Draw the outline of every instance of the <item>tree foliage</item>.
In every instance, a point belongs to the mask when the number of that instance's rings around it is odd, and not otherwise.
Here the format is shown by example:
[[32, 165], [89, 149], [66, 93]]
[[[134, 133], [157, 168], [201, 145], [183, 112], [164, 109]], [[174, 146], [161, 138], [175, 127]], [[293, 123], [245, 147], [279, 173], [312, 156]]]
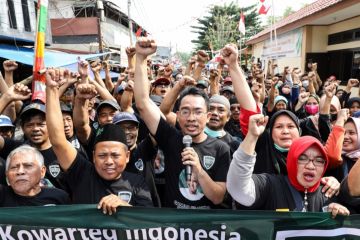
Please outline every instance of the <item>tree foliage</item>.
[[[245, 46], [245, 41], [262, 30], [260, 23], [259, 16], [256, 9], [256, 5], [242, 8], [231, 2], [230, 5], [216, 6], [212, 6], [209, 10], [208, 15], [198, 19], [197, 26], [192, 26], [193, 32], [198, 34], [198, 38], [192, 41], [196, 46], [196, 50], [206, 50], [210, 52], [211, 50], [215, 51], [221, 49], [226, 43], [234, 43], [238, 44], [241, 37], [242, 48]], [[245, 20], [246, 32], [245, 37], [241, 36], [238, 28], [241, 11], [245, 16]]]

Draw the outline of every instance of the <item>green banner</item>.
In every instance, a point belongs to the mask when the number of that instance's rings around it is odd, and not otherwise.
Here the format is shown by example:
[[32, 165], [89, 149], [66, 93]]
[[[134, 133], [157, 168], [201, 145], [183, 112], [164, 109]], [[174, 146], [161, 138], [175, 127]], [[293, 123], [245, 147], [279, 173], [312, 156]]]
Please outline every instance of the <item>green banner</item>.
[[74, 205], [71, 206], [33, 207], [15, 208], [1, 208], [0, 213], [0, 240], [7, 240], [86, 240], [116, 239], [125, 240], [173, 240], [177, 239], [186, 240], [224, 240], [247, 239], [251, 240], [264, 239], [360, 239], [360, 215], [354, 215], [346, 218], [340, 217], [333, 219], [326, 213], [275, 212], [265, 211], [200, 210], [187, 210], [147, 208], [122, 208], [113, 216], [103, 215], [101, 211], [96, 209], [96, 205]]

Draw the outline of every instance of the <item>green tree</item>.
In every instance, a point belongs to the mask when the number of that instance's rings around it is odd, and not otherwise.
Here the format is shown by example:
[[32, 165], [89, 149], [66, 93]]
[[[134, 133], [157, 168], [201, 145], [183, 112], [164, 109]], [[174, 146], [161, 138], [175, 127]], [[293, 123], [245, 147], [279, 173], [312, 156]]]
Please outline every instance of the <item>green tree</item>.
[[190, 53], [186, 52], [177, 52], [176, 51], [175, 56], [178, 58], [182, 65], [186, 66], [188, 60], [190, 59], [191, 55]]
[[283, 13], [283, 18], [285, 18], [295, 12], [292, 8], [293, 7], [290, 6], [286, 7], [286, 8]]
[[240, 39], [240, 33], [238, 29], [238, 25], [241, 11], [245, 16], [245, 20], [246, 32], [245, 37], [241, 36], [242, 47], [245, 47], [245, 41], [262, 30], [260, 23], [259, 16], [256, 9], [256, 4], [245, 8], [241, 8], [232, 2], [230, 5], [216, 6], [212, 6], [209, 10], [208, 15], [198, 19], [198, 23], [196, 26], [192, 26], [193, 32], [198, 34], [198, 38], [192, 41], [196, 46], [195, 50], [216, 51], [222, 48], [226, 43], [238, 43]]

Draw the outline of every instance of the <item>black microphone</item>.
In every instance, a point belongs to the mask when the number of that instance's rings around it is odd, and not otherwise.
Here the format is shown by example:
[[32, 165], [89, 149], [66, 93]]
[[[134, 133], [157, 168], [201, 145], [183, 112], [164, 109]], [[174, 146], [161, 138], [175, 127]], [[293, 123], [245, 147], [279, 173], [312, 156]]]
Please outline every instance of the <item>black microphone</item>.
[[[185, 135], [182, 140], [185, 148], [187, 147], [191, 147], [192, 141], [192, 137], [189, 135]], [[185, 168], [186, 179], [187, 181], [191, 181], [192, 170], [192, 166], [190, 165], [186, 165]]]

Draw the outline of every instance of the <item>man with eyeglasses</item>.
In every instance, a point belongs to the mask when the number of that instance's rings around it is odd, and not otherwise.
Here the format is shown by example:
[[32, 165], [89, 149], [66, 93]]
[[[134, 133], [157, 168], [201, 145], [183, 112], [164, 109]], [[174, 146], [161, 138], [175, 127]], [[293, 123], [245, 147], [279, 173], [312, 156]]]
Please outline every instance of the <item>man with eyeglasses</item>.
[[309, 136], [304, 136], [294, 140], [289, 150], [286, 162], [288, 176], [269, 174], [253, 174], [256, 157], [255, 149], [256, 141], [263, 132], [269, 118], [257, 113], [249, 118], [249, 130], [244, 140], [237, 151], [234, 153], [227, 179], [227, 188], [232, 197], [243, 206], [259, 210], [269, 210], [286, 209], [290, 211], [317, 212], [331, 212], [333, 217], [337, 215], [349, 215], [349, 210], [345, 207], [337, 203], [336, 196], [329, 197], [328, 193], [324, 192], [321, 179], [325, 172], [329, 161], [324, 148], [320, 142], [316, 138]]
[[139, 121], [135, 115], [131, 113], [127, 112], [119, 112], [114, 116], [113, 120], [113, 124], [117, 125], [124, 131], [126, 138], [126, 144], [130, 152], [130, 156], [128, 164], [126, 166], [125, 171], [133, 173], [142, 175], [144, 177], [147, 184], [150, 190], [154, 205], [155, 206], [160, 206], [160, 202], [158, 194], [156, 189], [154, 177], [154, 171], [151, 160], [155, 158], [157, 151], [149, 135], [138, 144], [137, 143], [138, 134], [139, 128]]
[[[192, 87], [185, 89], [181, 94], [179, 100], [179, 109], [177, 112], [177, 119], [180, 129], [180, 131], [168, 124], [161, 116], [160, 110], [149, 100], [149, 92], [146, 84], [147, 80], [146, 71], [146, 57], [156, 51], [156, 45], [154, 41], [147, 38], [139, 38], [136, 47], [135, 85], [134, 90], [135, 102], [142, 118], [157, 142], [159, 146], [163, 151], [165, 158], [165, 207], [186, 208], [217, 208], [223, 201], [226, 190], [225, 185], [225, 181], [230, 159], [230, 151], [228, 146], [219, 139], [208, 137], [204, 131], [206, 124], [210, 116], [209, 109], [209, 100], [206, 94], [202, 91], [196, 88]], [[192, 147], [184, 147], [183, 140], [184, 135], [191, 135], [192, 143]], [[191, 165], [192, 170], [191, 179], [187, 179], [185, 172], [185, 165]]]

